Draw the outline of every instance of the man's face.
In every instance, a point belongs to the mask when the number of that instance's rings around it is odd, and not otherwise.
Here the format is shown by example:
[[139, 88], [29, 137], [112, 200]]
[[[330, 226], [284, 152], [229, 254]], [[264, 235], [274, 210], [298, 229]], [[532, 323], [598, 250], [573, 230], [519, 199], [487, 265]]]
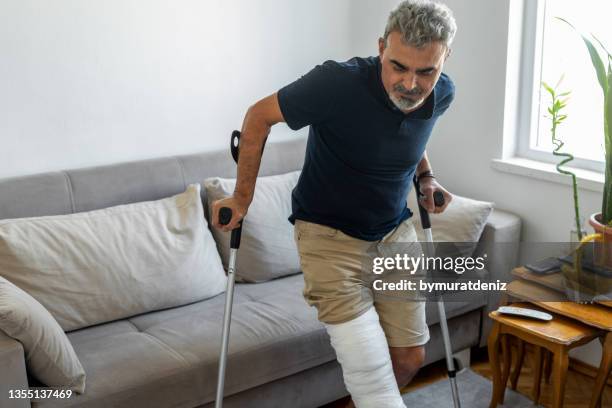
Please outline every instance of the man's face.
[[444, 61], [450, 52], [444, 43], [436, 41], [428, 43], [421, 48], [417, 48], [403, 43], [399, 31], [389, 32], [386, 45], [384, 39], [379, 39], [379, 52], [382, 68], [382, 81], [385, 89], [391, 100], [399, 109], [405, 113], [415, 110], [421, 106], [432, 91], [440, 76]]

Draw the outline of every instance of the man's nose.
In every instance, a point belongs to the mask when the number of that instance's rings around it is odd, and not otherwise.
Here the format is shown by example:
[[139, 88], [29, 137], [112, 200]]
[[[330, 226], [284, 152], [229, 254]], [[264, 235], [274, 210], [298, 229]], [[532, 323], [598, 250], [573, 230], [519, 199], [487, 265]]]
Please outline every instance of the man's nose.
[[412, 73], [411, 73], [404, 75], [403, 81], [403, 85], [408, 91], [414, 90], [417, 84], [416, 79], [416, 75]]

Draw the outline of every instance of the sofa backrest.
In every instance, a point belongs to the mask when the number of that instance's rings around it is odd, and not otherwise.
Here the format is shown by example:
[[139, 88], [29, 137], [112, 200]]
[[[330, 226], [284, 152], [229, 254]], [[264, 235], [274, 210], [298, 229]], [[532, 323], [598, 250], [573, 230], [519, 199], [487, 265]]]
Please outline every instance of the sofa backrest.
[[[0, 179], [0, 219], [66, 214], [93, 210], [118, 205], [159, 199], [183, 192], [190, 183], [202, 183], [207, 177], [236, 177], [236, 166], [230, 154], [228, 142], [228, 149], [185, 155], [137, 161], [87, 168]], [[259, 175], [273, 175], [301, 169], [304, 157], [306, 138], [299, 138], [281, 142], [268, 143], [265, 148]], [[206, 204], [205, 192], [202, 187], [202, 199]]]

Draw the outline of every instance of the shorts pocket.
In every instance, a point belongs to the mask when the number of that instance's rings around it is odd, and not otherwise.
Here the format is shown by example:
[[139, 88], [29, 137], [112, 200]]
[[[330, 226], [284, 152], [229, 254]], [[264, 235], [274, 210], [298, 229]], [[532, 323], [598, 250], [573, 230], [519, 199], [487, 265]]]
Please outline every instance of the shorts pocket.
[[295, 231], [295, 236], [297, 241], [301, 241], [307, 239], [314, 238], [333, 238], [341, 234], [341, 231], [337, 229], [320, 224], [318, 224], [301, 220], [296, 220], [294, 225]]

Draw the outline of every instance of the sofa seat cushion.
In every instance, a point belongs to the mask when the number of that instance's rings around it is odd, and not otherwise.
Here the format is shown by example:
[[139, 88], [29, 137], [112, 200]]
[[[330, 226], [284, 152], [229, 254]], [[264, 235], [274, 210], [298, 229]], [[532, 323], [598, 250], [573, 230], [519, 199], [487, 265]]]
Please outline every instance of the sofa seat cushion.
[[[216, 387], [223, 312], [225, 296], [221, 295], [207, 300], [180, 307], [145, 314], [119, 321], [70, 332], [68, 336], [87, 373], [88, 385], [85, 394], [66, 400], [49, 400], [33, 403], [33, 408], [70, 406], [105, 407], [113, 406], [146, 407], [191, 407], [213, 401]], [[236, 284], [225, 390], [227, 396], [271, 382], [334, 360], [335, 355], [323, 326], [317, 321], [315, 309], [308, 306], [302, 297], [303, 276], [299, 274], [258, 284]], [[445, 306], [449, 319], [480, 307], [480, 303], [455, 301], [451, 294]], [[432, 302], [427, 305], [427, 322], [431, 325], [439, 321], [436, 305]]]
[[[100, 407], [118, 406], [141, 407], [191, 407], [214, 400], [225, 295], [184, 306], [150, 313], [119, 321], [70, 332], [68, 336], [87, 373], [88, 385], [85, 394], [73, 397], [68, 400], [49, 400], [32, 403], [34, 407], [77, 406]], [[308, 306], [302, 297], [303, 277], [299, 274], [259, 284], [236, 284], [225, 390], [227, 396], [334, 360], [335, 355], [323, 326], [317, 321], [315, 310]]]

